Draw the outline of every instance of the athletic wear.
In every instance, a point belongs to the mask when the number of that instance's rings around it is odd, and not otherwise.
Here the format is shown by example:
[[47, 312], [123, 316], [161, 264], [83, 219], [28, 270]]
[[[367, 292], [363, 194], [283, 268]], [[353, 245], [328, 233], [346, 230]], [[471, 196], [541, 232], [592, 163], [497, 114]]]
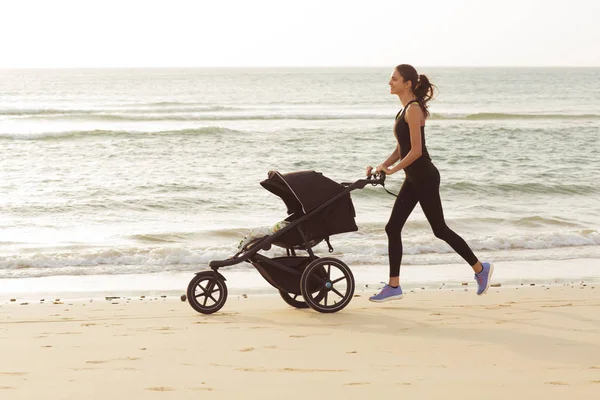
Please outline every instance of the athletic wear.
[[482, 295], [486, 293], [489, 287], [494, 268], [492, 264], [485, 262], [482, 263], [483, 269], [480, 273], [474, 275], [474, 277], [477, 282], [478, 286], [477, 295]]
[[[425, 145], [424, 126], [421, 126], [422, 155], [416, 160], [404, 169], [406, 177], [396, 200], [389, 220], [385, 229], [388, 236], [388, 247], [390, 267], [390, 278], [399, 276], [403, 250], [401, 236], [402, 227], [418, 202], [433, 230], [435, 236], [445, 241], [464, 259], [472, 266], [478, 262], [477, 258], [464, 240], [447, 226], [444, 217], [439, 190], [440, 182], [440, 176], [439, 172], [432, 162]], [[404, 118], [408, 106], [418, 101], [414, 100], [407, 104], [405, 108], [399, 112], [395, 122], [394, 131], [400, 147], [401, 157], [405, 157], [411, 149], [409, 127]]]
[[385, 285], [382, 290], [376, 295], [370, 297], [369, 300], [373, 302], [383, 302], [391, 300], [402, 299], [403, 295], [402, 290], [400, 286], [394, 288], [386, 284]]

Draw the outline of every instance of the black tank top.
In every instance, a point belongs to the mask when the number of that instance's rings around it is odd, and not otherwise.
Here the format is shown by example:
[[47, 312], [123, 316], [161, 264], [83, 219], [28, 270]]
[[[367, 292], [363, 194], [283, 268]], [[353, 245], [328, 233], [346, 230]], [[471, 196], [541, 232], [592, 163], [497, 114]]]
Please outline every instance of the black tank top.
[[[394, 132], [397, 140], [400, 146], [401, 154], [401, 158], [405, 157], [411, 149], [410, 133], [408, 124], [405, 120], [405, 114], [407, 109], [410, 104], [415, 103], [419, 103], [415, 100], [409, 101], [404, 108], [398, 112], [395, 123], [394, 128]], [[425, 127], [421, 125], [421, 137], [422, 153], [421, 157], [426, 159], [431, 160], [431, 159], [427, 150], [425, 140]]]

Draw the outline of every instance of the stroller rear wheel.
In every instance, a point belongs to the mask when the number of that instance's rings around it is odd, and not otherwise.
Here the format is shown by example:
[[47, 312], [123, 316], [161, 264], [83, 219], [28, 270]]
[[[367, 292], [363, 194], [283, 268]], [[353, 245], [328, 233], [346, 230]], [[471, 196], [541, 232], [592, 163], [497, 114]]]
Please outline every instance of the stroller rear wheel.
[[312, 308], [317, 311], [324, 313], [331, 313], [336, 312], [344, 308], [350, 301], [354, 293], [355, 283], [353, 275], [350, 269], [346, 264], [339, 260], [334, 258], [325, 257], [313, 261], [307, 266], [302, 275], [300, 283], [300, 288], [305, 302]]
[[298, 297], [302, 298], [301, 295], [294, 294], [279, 290], [280, 295], [285, 302], [289, 305], [296, 308], [302, 309], [309, 308], [309, 306], [306, 302], [299, 300], [297, 300]]
[[188, 285], [187, 294], [188, 301], [193, 309], [204, 314], [211, 314], [220, 310], [225, 304], [228, 293], [224, 278], [214, 271], [204, 271], [195, 275]]

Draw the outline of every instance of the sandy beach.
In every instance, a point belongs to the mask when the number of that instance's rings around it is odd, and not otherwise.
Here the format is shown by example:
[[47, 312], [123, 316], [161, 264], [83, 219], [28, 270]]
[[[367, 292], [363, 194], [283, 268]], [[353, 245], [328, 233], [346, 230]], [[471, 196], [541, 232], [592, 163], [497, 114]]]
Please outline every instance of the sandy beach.
[[183, 399], [202, 398], [303, 399], [309, 396], [354, 399], [394, 396], [410, 399], [499, 399], [514, 398], [577, 399], [597, 397], [600, 391], [600, 285], [580, 283], [491, 288], [486, 296], [477, 297], [472, 283], [457, 290], [411, 290], [403, 300], [381, 304], [369, 303], [368, 298], [375, 289], [359, 290], [348, 307], [335, 315], [290, 308], [276, 295], [231, 295], [223, 309], [214, 315], [200, 315], [175, 296], [156, 296], [74, 300], [48, 298], [24, 304], [17, 299], [0, 303], [0, 398], [4, 400], [41, 398], [50, 399]]

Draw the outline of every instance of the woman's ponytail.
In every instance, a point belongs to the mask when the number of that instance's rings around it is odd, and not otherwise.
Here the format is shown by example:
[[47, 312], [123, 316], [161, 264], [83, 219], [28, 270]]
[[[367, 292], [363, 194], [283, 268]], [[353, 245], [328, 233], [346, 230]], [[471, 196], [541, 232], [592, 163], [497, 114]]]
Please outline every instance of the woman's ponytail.
[[426, 75], [421, 74], [418, 78], [417, 84], [414, 88], [414, 93], [416, 98], [424, 113], [426, 119], [430, 115], [427, 104], [434, 96], [434, 85], [432, 85]]
[[410, 65], [406, 64], [401, 64], [395, 68], [405, 81], [411, 81], [413, 92], [426, 118], [430, 115], [427, 104], [434, 96], [434, 88], [436, 88], [424, 74], [418, 75], [416, 69]]

